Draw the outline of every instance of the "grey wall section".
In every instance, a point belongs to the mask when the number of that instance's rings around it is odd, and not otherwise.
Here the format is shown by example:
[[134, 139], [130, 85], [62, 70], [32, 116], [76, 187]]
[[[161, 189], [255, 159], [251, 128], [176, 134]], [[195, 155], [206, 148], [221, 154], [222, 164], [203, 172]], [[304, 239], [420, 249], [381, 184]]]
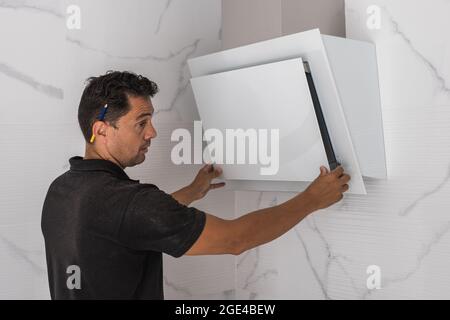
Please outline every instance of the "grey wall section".
[[282, 6], [281, 0], [222, 0], [222, 15], [223, 19], [222, 32], [222, 48], [227, 49], [239, 46], [277, 37], [282, 35], [282, 22], [281, 20], [282, 14], [281, 10]]
[[325, 34], [345, 37], [345, 7], [344, 0], [222, 0], [222, 7], [223, 22], [222, 31], [222, 48], [227, 49], [268, 39], [274, 38], [280, 36], [318, 28]]
[[320, 29], [322, 34], [326, 34], [331, 35], [345, 37], [345, 5], [344, 0], [282, 0], [282, 29], [283, 35], [291, 34], [316, 28]]

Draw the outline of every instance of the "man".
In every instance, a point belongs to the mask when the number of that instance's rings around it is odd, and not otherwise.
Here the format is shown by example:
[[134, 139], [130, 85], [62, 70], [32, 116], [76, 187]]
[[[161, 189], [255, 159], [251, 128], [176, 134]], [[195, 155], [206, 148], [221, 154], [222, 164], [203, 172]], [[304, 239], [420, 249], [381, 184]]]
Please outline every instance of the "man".
[[245, 251], [273, 240], [285, 233], [313, 211], [326, 207], [340, 200], [347, 189], [350, 178], [340, 167], [329, 173], [325, 167], [320, 167], [320, 175], [306, 190], [288, 201], [277, 206], [255, 211], [234, 220], [225, 220], [188, 206], [194, 201], [202, 198], [212, 189], [222, 187], [223, 183], [212, 183], [213, 179], [221, 175], [221, 171], [211, 166], [204, 166], [190, 185], [170, 195], [162, 191], [152, 184], [145, 184], [129, 178], [123, 169], [142, 163], [156, 133], [152, 123], [153, 108], [151, 99], [158, 90], [157, 85], [146, 78], [127, 72], [110, 72], [103, 76], [90, 78], [81, 98], [78, 114], [80, 127], [86, 141], [85, 157], [71, 157], [70, 170], [55, 179], [50, 186], [44, 203], [42, 217], [42, 229], [45, 240], [49, 284], [52, 299], [163, 299], [163, 277], [162, 252], [178, 258], [183, 255], [240, 254]]

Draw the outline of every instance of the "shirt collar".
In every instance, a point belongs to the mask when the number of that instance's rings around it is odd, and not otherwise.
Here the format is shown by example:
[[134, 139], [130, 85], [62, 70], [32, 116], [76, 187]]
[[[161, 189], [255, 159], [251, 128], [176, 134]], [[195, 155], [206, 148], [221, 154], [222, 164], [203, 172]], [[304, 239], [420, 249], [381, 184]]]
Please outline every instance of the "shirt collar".
[[134, 182], [139, 182], [139, 180], [130, 179], [123, 169], [118, 165], [110, 161], [102, 159], [84, 159], [80, 156], [75, 156], [69, 159], [70, 166], [70, 170], [75, 171], [105, 171], [110, 173], [114, 176], [120, 179], [127, 180], [136, 181]]

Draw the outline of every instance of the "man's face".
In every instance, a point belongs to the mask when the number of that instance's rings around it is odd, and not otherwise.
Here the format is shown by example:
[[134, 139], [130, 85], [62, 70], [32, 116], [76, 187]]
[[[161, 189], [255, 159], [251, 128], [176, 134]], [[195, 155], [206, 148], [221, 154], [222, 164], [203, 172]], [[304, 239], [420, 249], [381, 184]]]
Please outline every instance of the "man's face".
[[151, 143], [151, 139], [157, 135], [152, 123], [152, 117], [154, 110], [150, 98], [128, 96], [130, 111], [116, 122], [117, 129], [111, 126], [108, 129], [109, 132], [105, 141], [105, 146], [110, 156], [124, 168], [134, 166], [142, 163], [145, 159], [145, 154], [148, 150]]

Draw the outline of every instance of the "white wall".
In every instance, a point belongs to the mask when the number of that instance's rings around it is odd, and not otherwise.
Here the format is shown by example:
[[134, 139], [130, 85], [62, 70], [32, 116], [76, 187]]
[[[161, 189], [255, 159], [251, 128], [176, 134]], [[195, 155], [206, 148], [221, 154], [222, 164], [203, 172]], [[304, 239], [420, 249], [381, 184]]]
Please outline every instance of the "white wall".
[[[0, 299], [49, 299], [43, 241], [40, 229], [41, 208], [48, 186], [53, 179], [68, 169], [68, 160], [71, 156], [84, 154], [84, 141], [77, 124], [77, 110], [85, 79], [90, 76], [103, 74], [108, 70], [129, 70], [145, 75], [159, 84], [160, 92], [153, 101], [157, 112], [154, 121], [159, 135], [152, 145], [146, 161], [141, 165], [126, 171], [134, 178], [153, 183], [170, 192], [190, 182], [199, 166], [174, 167], [170, 161], [170, 135], [173, 129], [180, 127], [193, 128], [192, 120], [198, 118], [192, 93], [188, 84], [189, 76], [186, 64], [187, 58], [220, 50], [221, 0], [133, 0], [129, 1], [111, 0], [60, 1], [56, 0], [25, 1], [0, 0], [0, 143], [2, 152], [0, 159]], [[171, 258], [165, 255], [165, 298], [232, 298], [234, 291], [234, 257], [228, 256]], [[231, 192], [214, 191], [203, 201], [195, 204], [200, 208], [226, 218], [233, 218], [234, 196]], [[66, 29], [66, 9], [69, 4], [77, 4], [81, 10], [81, 30]]]

